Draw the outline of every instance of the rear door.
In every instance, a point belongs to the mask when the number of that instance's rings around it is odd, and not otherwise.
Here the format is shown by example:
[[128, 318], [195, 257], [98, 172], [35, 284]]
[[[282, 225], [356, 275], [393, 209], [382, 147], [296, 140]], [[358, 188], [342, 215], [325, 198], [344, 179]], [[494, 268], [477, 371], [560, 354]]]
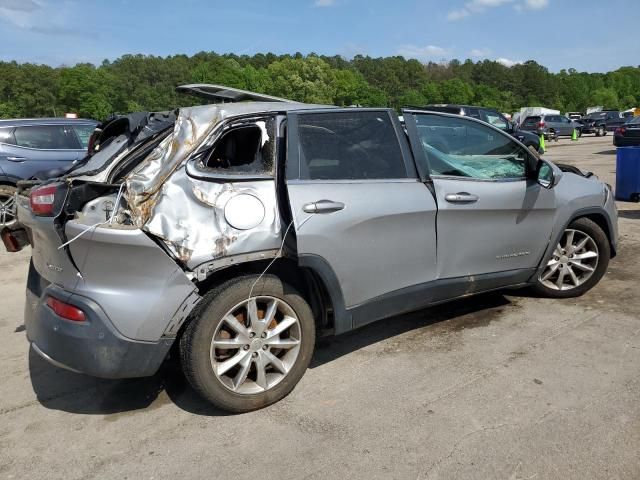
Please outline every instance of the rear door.
[[299, 258], [313, 257], [327, 264], [337, 277], [347, 309], [361, 305], [391, 292], [396, 292], [433, 280], [436, 274], [436, 237], [435, 232], [436, 206], [433, 194], [418, 178], [406, 138], [396, 114], [387, 109], [333, 109], [321, 111], [293, 112], [288, 114], [287, 190], [294, 219]]
[[434, 186], [438, 206], [437, 225], [438, 245], [437, 258], [439, 279], [467, 278], [472, 284], [468, 287], [472, 291], [478, 288], [474, 284], [482, 278], [499, 278], [498, 283], [510, 284], [526, 280], [538, 264], [549, 242], [555, 209], [554, 189], [547, 190], [528, 178], [530, 158], [527, 149], [504, 132], [468, 118], [417, 111], [403, 111], [416, 160], [429, 175]]
[[557, 117], [553, 115], [546, 115], [543, 117], [547, 129], [549, 130], [553, 130], [556, 134], [556, 135], [560, 135], [561, 134], [560, 129], [560, 125], [559, 125]]
[[573, 125], [569, 119], [565, 116], [558, 116], [560, 123], [561, 135], [565, 135], [568, 136], [572, 135], [573, 131]]
[[11, 144], [3, 145], [2, 158], [3, 169], [10, 175], [24, 179], [29, 178], [39, 172], [57, 170], [69, 167], [75, 161], [82, 157], [84, 153], [75, 131], [68, 125], [26, 125], [15, 127], [12, 132]]

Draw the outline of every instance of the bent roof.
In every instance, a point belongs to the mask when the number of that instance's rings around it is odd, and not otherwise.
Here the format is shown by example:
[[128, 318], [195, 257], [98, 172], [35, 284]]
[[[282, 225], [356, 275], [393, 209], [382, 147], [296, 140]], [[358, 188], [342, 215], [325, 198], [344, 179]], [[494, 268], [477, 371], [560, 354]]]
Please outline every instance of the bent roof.
[[293, 111], [302, 110], [333, 109], [339, 108], [335, 106], [314, 104], [279, 102], [252, 102], [222, 103], [189, 107], [183, 107], [182, 110], [186, 108], [203, 111], [211, 109], [219, 112], [220, 118], [252, 114]]

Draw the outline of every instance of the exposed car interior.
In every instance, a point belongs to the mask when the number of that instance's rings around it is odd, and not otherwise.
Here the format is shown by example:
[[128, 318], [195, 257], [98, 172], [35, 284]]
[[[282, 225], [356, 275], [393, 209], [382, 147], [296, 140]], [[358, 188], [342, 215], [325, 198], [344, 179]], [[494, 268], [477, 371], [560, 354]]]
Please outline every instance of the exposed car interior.
[[272, 143], [268, 138], [263, 138], [263, 130], [256, 124], [250, 124], [231, 128], [219, 139], [209, 153], [204, 154], [202, 164], [209, 169], [222, 170], [226, 173], [255, 173], [268, 174], [273, 173], [273, 159], [270, 148]]

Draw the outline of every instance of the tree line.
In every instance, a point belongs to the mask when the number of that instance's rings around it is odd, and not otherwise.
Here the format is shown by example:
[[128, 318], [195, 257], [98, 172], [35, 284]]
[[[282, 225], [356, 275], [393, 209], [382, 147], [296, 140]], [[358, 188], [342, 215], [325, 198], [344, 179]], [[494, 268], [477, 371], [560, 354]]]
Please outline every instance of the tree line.
[[166, 110], [181, 106], [198, 104], [203, 101], [174, 92], [176, 85], [191, 83], [215, 83], [310, 103], [340, 105], [383, 106], [397, 108], [407, 105], [418, 106], [433, 103], [473, 104], [494, 107], [504, 112], [513, 112], [524, 106], [543, 106], [563, 111], [585, 111], [587, 107], [597, 105], [612, 109], [625, 109], [640, 105], [640, 67], [624, 67], [608, 73], [585, 73], [570, 69], [554, 73], [532, 60], [509, 67], [492, 60], [437, 63], [425, 63], [397, 56], [380, 58], [358, 55], [349, 60], [340, 56], [259, 54], [252, 56], [201, 52], [192, 56], [178, 55], [163, 57], [143, 55], [125, 55], [113, 61], [106, 60], [99, 66], [87, 63], [60, 67], [12, 62], [0, 62], [0, 118], [58, 116], [74, 111], [83, 117], [101, 120], [115, 113]]

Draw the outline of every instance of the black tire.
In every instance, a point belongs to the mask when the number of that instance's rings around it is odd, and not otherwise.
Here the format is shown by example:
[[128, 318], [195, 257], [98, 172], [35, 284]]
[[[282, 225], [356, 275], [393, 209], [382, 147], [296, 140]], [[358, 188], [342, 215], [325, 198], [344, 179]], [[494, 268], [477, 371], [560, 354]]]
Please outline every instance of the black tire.
[[580, 218], [570, 223], [567, 229], [577, 230], [585, 233], [593, 239], [598, 249], [598, 262], [591, 277], [587, 279], [584, 283], [574, 288], [566, 290], [559, 290], [553, 289], [545, 285], [537, 278], [532, 288], [540, 295], [552, 298], [568, 298], [581, 296], [595, 286], [602, 278], [607, 270], [610, 258], [610, 244], [606, 234], [598, 224], [586, 218]]
[[600, 126], [601, 127], [597, 127], [595, 135], [598, 137], [605, 136], [606, 134], [606, 130], [604, 127]]
[[0, 185], [0, 227], [11, 225], [15, 220], [15, 201], [11, 208], [12, 212], [4, 211], [3, 204], [15, 195], [16, 187], [9, 185]]
[[290, 393], [305, 373], [313, 354], [315, 343], [315, 323], [311, 309], [308, 304], [296, 290], [273, 275], [264, 275], [253, 289], [252, 296], [265, 296], [274, 297], [284, 301], [292, 308], [298, 318], [301, 334], [300, 349], [294, 363], [289, 371], [279, 383], [259, 393], [237, 393], [226, 387], [213, 371], [210, 354], [213, 337], [224, 316], [235, 306], [249, 298], [251, 287], [257, 281], [258, 275], [250, 275], [237, 278], [224, 283], [207, 293], [192, 315], [191, 319], [180, 340], [180, 354], [183, 371], [191, 386], [205, 399], [221, 409], [235, 413], [241, 413], [259, 409], [279, 401]]

